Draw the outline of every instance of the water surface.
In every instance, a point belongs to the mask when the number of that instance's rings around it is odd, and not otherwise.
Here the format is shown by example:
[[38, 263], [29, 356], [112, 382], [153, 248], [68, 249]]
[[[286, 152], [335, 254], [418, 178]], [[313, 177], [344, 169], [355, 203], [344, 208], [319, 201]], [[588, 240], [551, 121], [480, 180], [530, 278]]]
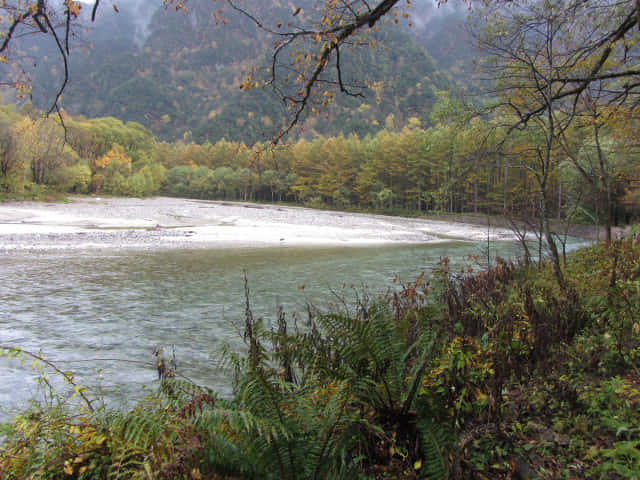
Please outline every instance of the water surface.
[[[18, 346], [42, 354], [63, 368], [77, 371], [79, 383], [103, 392], [108, 401], [117, 402], [140, 395], [142, 385], [151, 385], [156, 377], [154, 366], [130, 362], [152, 362], [151, 352], [155, 345], [174, 346], [180, 372], [197, 382], [214, 388], [227, 396], [230, 391], [229, 379], [216, 367], [222, 342], [242, 349], [241, 332], [245, 308], [243, 275], [247, 272], [254, 315], [274, 319], [279, 304], [283, 306], [290, 320], [296, 311], [302, 323], [307, 302], [322, 304], [336, 300], [334, 294], [341, 291], [352, 300], [354, 290], [382, 293], [392, 286], [394, 277], [410, 282], [423, 271], [429, 274], [443, 257], [449, 256], [454, 264], [469, 263], [464, 257], [470, 254], [486, 257], [484, 242], [451, 242], [420, 246], [281, 248], [212, 249], [144, 251], [82, 250], [48, 251], [14, 251], [0, 256], [0, 344]], [[40, 394], [29, 364], [1, 359], [0, 364], [0, 416]], [[491, 251], [507, 257], [517, 254], [517, 244], [510, 242], [494, 242]]]

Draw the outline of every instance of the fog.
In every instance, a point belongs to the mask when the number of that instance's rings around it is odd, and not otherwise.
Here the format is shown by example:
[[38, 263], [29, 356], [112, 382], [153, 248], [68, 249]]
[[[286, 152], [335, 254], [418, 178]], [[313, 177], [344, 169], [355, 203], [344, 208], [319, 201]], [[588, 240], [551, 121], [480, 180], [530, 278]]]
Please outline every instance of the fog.
[[[148, 27], [155, 11], [163, 6], [163, 2], [159, 0], [102, 0], [97, 15], [96, 22], [100, 22], [104, 26], [104, 24], [114, 23], [126, 28], [126, 33], [133, 34], [135, 42], [138, 46], [144, 43], [149, 33]], [[425, 33], [432, 30], [435, 35], [438, 29], [434, 23], [439, 23], [446, 19], [450, 21], [457, 17], [462, 24], [468, 12], [467, 4], [460, 0], [451, 0], [438, 7], [436, 0], [415, 0], [411, 5], [409, 15], [414, 28]], [[88, 22], [94, 0], [80, 0], [85, 6], [83, 16]], [[210, 0], [212, 10], [219, 7]], [[309, 0], [299, 0], [301, 4]], [[402, 9], [402, 1], [398, 5]], [[120, 13], [116, 13], [115, 6]]]
[[439, 22], [445, 18], [450, 19], [454, 17], [459, 17], [460, 21], [464, 21], [469, 11], [465, 2], [459, 0], [449, 1], [440, 6], [433, 0], [418, 0], [411, 3], [411, 8], [409, 12], [411, 21], [414, 27], [418, 29], [425, 29], [429, 27], [435, 22]]
[[155, 11], [163, 5], [162, 0], [156, 0], [152, 1], [146, 0], [102, 0], [97, 11], [94, 28], [91, 28], [90, 16], [94, 2], [93, 0], [78, 0], [85, 5], [82, 10], [82, 19], [83, 23], [89, 23], [90, 30], [98, 31], [103, 30], [115, 30], [120, 33], [133, 36], [133, 39], [138, 46], [142, 45], [149, 34], [148, 27]]

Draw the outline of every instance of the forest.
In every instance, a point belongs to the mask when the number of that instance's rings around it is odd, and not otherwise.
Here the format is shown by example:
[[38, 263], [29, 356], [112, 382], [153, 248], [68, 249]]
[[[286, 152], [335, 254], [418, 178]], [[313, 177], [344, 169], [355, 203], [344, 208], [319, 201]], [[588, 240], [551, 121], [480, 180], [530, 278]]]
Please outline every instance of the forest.
[[[64, 128], [56, 118], [43, 119], [40, 112], [27, 105], [18, 111], [12, 106], [0, 107], [0, 131], [1, 139], [0, 186], [6, 198], [44, 197], [53, 193], [135, 196], [163, 195], [204, 199], [287, 202], [318, 208], [370, 210], [408, 214], [429, 213], [464, 213], [506, 215], [516, 218], [537, 219], [540, 189], [536, 179], [540, 169], [535, 153], [538, 132], [524, 132], [505, 137], [500, 121], [470, 108], [446, 92], [440, 92], [429, 119], [431, 126], [425, 129], [418, 118], [412, 116], [404, 126], [397, 125], [392, 114], [376, 135], [303, 138], [275, 147], [268, 143], [246, 144], [227, 141], [199, 144], [186, 139], [175, 142], [158, 142], [149, 130], [134, 122], [125, 123], [112, 117], [91, 119], [66, 116]], [[601, 126], [587, 115], [576, 120], [563, 135], [563, 143], [554, 150], [553, 167], [549, 180], [549, 195], [554, 199], [550, 215], [554, 218], [570, 218], [573, 223], [625, 224], [638, 216], [640, 167], [635, 147], [637, 122], [632, 111], [622, 107], [608, 111], [609, 121]], [[601, 153], [607, 158], [604, 164], [598, 163]]]
[[[468, 214], [501, 216], [520, 238], [524, 252], [522, 260], [486, 262], [472, 255], [460, 269], [442, 257], [434, 270], [374, 298], [362, 291], [353, 302], [341, 299], [326, 305], [308, 304], [304, 325], [280, 309], [271, 320], [253, 316], [249, 281], [245, 281], [244, 350], [223, 348], [216, 360], [202, 368], [218, 368], [232, 379], [233, 393], [227, 398], [182, 376], [172, 359], [156, 355], [157, 386], [131, 408], [115, 409], [102, 404], [69, 372], [34, 350], [0, 344], [0, 355], [39, 374], [45, 402], [36, 402], [0, 427], [0, 477], [8, 479], [474, 479], [640, 479], [640, 215], [638, 2], [545, 1], [487, 2], [475, 14], [474, 39], [485, 54], [480, 64], [482, 96], [471, 101], [458, 89], [428, 88], [429, 112], [370, 114], [374, 102], [358, 103], [341, 74], [340, 48], [371, 45], [371, 40], [354, 36], [362, 29], [373, 29], [380, 18], [408, 18], [409, 3], [383, 0], [377, 3], [322, 1], [316, 30], [291, 27], [272, 55], [291, 54], [284, 78], [272, 76], [277, 90], [288, 101], [289, 118], [277, 121], [275, 141], [248, 141], [181, 130], [174, 140], [159, 139], [143, 124], [109, 116], [92, 118], [68, 113], [56, 102], [49, 117], [30, 104], [0, 106], [0, 189], [3, 199], [55, 200], [70, 194], [137, 196], [164, 195], [208, 199], [291, 203], [315, 208], [348, 209], [407, 215]], [[333, 118], [336, 95], [349, 96], [349, 107], [337, 106], [347, 118], [363, 114], [369, 122], [363, 130], [322, 134], [316, 129], [289, 136], [285, 133]], [[566, 254], [557, 248], [564, 226], [575, 223], [604, 225], [606, 241]], [[225, 117], [224, 127], [239, 131], [256, 123], [268, 127], [275, 119], [256, 108]], [[246, 78], [233, 80], [248, 96], [259, 94], [265, 84], [254, 70]], [[536, 232], [540, 255], [531, 255], [525, 233]], [[630, 236], [614, 239], [612, 225], [627, 224]], [[307, 19], [300, 7], [288, 13], [292, 23]], [[172, 118], [153, 117], [157, 132]], [[47, 13], [36, 9], [28, 12], [36, 23]], [[183, 9], [185, 3], [166, 0], [165, 5]], [[69, 20], [74, 2], [65, 2]], [[419, 81], [406, 92], [420, 92]]]

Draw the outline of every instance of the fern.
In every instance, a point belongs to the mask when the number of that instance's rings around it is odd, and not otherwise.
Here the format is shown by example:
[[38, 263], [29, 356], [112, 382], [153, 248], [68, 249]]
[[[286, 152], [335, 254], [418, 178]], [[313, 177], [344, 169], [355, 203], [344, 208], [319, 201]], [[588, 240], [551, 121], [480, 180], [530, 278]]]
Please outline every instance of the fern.
[[[261, 319], [254, 319], [247, 302], [245, 329], [246, 353], [240, 353], [225, 349], [219, 365], [233, 376], [234, 395], [232, 400], [221, 399], [212, 391], [176, 377], [162, 378], [157, 394], [148, 396], [129, 412], [97, 411], [83, 421], [92, 428], [83, 466], [85, 478], [191, 478], [193, 471], [212, 478], [221, 476], [251, 479], [350, 479], [373, 473], [377, 465], [385, 465], [397, 472], [412, 470], [418, 459], [424, 459], [424, 471], [443, 479], [447, 464], [435, 425], [417, 422], [422, 381], [438, 350], [437, 336], [423, 313], [404, 314], [383, 301], [360, 307], [355, 315], [332, 313], [313, 316], [306, 331], [288, 331], [283, 312], [279, 312], [277, 330], [266, 330]], [[26, 473], [45, 471], [45, 466], [72, 459], [77, 452], [58, 451], [53, 455], [45, 449], [33, 449], [31, 463], [36, 470], [21, 470]], [[48, 438], [67, 435], [69, 419], [53, 424], [46, 434]], [[31, 444], [37, 444], [39, 438], [32, 434]]]
[[[385, 429], [414, 422], [413, 406], [425, 372], [434, 357], [436, 337], [433, 331], [421, 324], [397, 321], [386, 302], [378, 302], [355, 316], [334, 313], [313, 317], [309, 331], [288, 333], [281, 312], [277, 331], [266, 332], [259, 321], [251, 321], [251, 343], [261, 346], [259, 362], [249, 353], [247, 358], [227, 351], [224, 358], [225, 366], [237, 374], [234, 389], [236, 414], [227, 413], [228, 424], [242, 441], [242, 446], [252, 457], [257, 470], [278, 478], [354, 478], [375, 449], [375, 445], [391, 435]], [[409, 335], [409, 327], [417, 330]], [[407, 444], [418, 440], [406, 439]]]
[[451, 444], [451, 436], [444, 426], [433, 421], [428, 418], [423, 418], [415, 425], [420, 435], [420, 444], [422, 456], [422, 474], [430, 480], [445, 480], [448, 476], [448, 472], [449, 460], [445, 453], [445, 448]]

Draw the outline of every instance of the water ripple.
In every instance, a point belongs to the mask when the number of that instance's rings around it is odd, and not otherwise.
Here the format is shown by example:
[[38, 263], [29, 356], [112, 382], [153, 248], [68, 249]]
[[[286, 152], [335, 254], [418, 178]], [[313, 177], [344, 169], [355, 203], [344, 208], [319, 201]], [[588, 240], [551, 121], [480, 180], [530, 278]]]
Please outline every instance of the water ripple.
[[[54, 251], [16, 251], [0, 256], [0, 345], [15, 345], [37, 351], [64, 367], [77, 371], [79, 382], [101, 392], [108, 402], [126, 401], [141, 394], [143, 385], [152, 383], [156, 377], [153, 366], [127, 362], [152, 362], [151, 351], [155, 345], [174, 345], [181, 373], [229, 394], [229, 379], [216, 368], [217, 350], [223, 341], [236, 348], [243, 348], [239, 334], [244, 313], [243, 271], [247, 270], [250, 281], [251, 300], [255, 315], [273, 319], [279, 305], [284, 305], [290, 319], [293, 311], [304, 312], [306, 301], [332, 301], [330, 289], [340, 290], [345, 283], [347, 295], [352, 293], [349, 285], [383, 293], [397, 274], [406, 281], [414, 279], [421, 271], [431, 271], [441, 257], [448, 256], [461, 263], [463, 255], [479, 252], [483, 245], [468, 243], [447, 243], [438, 245], [355, 248], [278, 248], [207, 250], [120, 251], [116, 253], [98, 250]], [[36, 392], [31, 369], [3, 359], [0, 363], [0, 417], [7, 408], [23, 405]], [[517, 248], [510, 242], [500, 246], [507, 257]]]

